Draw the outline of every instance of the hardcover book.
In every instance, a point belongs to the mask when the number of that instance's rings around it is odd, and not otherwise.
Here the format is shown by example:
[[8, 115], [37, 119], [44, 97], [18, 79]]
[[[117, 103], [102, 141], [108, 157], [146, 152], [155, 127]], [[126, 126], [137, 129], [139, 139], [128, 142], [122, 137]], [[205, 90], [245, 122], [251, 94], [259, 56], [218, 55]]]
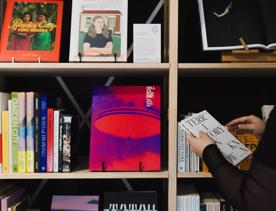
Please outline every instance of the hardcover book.
[[106, 61], [115, 61], [115, 56], [117, 61], [127, 61], [127, 15], [128, 7], [127, 0], [73, 0], [72, 7], [71, 39], [70, 44], [70, 54], [69, 61], [93, 61], [97, 62]]
[[260, 48], [268, 50], [276, 49], [276, 28], [274, 23], [276, 22], [276, 3], [274, 0], [262, 1], [242, 0], [238, 1], [226, 0], [223, 1], [219, 0], [198, 0], [203, 46], [203, 50], [226, 50], [241, 49], [245, 48], [240, 44], [239, 38], [242, 37], [250, 48]]
[[12, 171], [13, 173], [17, 173], [18, 171], [18, 150], [19, 144], [18, 133], [19, 135], [18, 128], [19, 124], [18, 123], [18, 103], [17, 92], [12, 92], [11, 95], [11, 113], [12, 131], [11, 135], [12, 141]]
[[35, 164], [34, 161], [34, 125], [35, 121], [34, 116], [34, 92], [27, 92], [26, 95], [26, 106], [27, 120], [26, 124], [27, 128], [27, 134], [26, 140], [27, 138], [27, 143], [26, 150], [27, 148], [26, 155], [27, 173], [33, 173]]
[[40, 147], [39, 169], [40, 172], [47, 172], [47, 103], [48, 99], [46, 96], [42, 96], [40, 100], [41, 100], [40, 115]]
[[154, 171], [160, 171], [160, 126], [160, 86], [112, 86], [108, 87], [102, 86], [93, 86], [92, 101], [91, 136], [90, 141], [90, 152], [89, 169], [92, 171]]
[[15, 61], [28, 61], [59, 62], [61, 32], [62, 22], [63, 0], [9, 0], [7, 4], [1, 39], [1, 47], [0, 60], [8, 62]]
[[157, 197], [157, 193], [153, 191], [128, 191], [124, 192], [108, 192], [104, 193], [104, 197], [103, 210], [106, 211], [121, 211], [121, 210], [125, 211], [129, 210], [142, 211], [156, 211], [158, 210]]
[[68, 195], [64, 196], [60, 195], [54, 195], [52, 199], [51, 210], [52, 211], [98, 211], [99, 209], [99, 196], [76, 196]]
[[205, 110], [201, 112], [188, 117], [181, 121], [181, 123], [185, 130], [190, 133], [197, 137], [200, 131], [207, 133], [215, 142], [217, 146], [220, 150], [229, 163], [236, 165], [246, 158], [251, 154], [250, 150], [249, 150], [236, 138], [222, 125], [212, 116]]

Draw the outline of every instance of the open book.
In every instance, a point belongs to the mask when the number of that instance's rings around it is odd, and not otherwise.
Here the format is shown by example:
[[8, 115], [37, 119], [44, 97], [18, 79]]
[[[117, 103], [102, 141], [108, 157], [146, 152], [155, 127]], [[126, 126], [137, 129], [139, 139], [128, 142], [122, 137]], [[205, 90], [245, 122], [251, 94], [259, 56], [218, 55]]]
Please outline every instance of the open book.
[[243, 37], [249, 48], [260, 48], [268, 50], [276, 49], [276, 0], [270, 0], [263, 1], [257, 0], [241, 0], [237, 1], [229, 0], [198, 0], [202, 35], [203, 47], [204, 50], [223, 50], [244, 49], [238, 38]]
[[212, 116], [205, 110], [201, 112], [194, 114], [185, 119], [181, 121], [181, 124], [186, 131], [191, 133], [195, 136], [198, 137], [200, 131], [207, 133], [215, 142], [217, 146], [220, 150], [227, 161], [234, 165], [236, 165], [239, 163], [251, 154], [250, 150], [249, 150], [236, 138], [222, 125]]

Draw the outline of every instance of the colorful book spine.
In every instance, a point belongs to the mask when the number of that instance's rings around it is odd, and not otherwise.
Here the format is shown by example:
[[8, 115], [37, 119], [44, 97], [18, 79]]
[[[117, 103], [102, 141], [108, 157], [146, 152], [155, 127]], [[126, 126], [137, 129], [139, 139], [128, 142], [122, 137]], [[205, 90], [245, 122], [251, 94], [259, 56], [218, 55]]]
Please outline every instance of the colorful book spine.
[[53, 140], [54, 118], [54, 110], [51, 108], [50, 107], [47, 111], [47, 145], [47, 172], [53, 172]]
[[11, 104], [12, 114], [12, 132], [11, 130], [12, 136], [12, 159], [12, 172], [17, 173], [18, 171], [18, 105], [17, 92], [12, 92], [11, 94], [12, 106]]
[[72, 127], [72, 116], [64, 116], [63, 121], [63, 172], [70, 172], [71, 170], [71, 147]]
[[64, 116], [62, 112], [60, 112], [59, 121], [59, 132], [58, 149], [58, 172], [62, 172], [63, 170], [63, 116]]
[[12, 138], [12, 101], [10, 100], [8, 100], [8, 105], [9, 121], [9, 137], [8, 135], [9, 139], [9, 172], [12, 173], [13, 167], [12, 163], [13, 159], [13, 149], [12, 145], [13, 147]]
[[27, 147], [26, 155], [27, 155], [26, 159], [27, 167], [27, 172], [29, 173], [33, 173], [35, 164], [34, 161], [34, 92], [29, 92], [27, 93], [26, 94], [26, 102], [27, 120], [27, 144], [26, 149]]
[[21, 173], [25, 173], [26, 171], [26, 121], [25, 102], [25, 94], [24, 92], [20, 92], [17, 94], [18, 102], [18, 172]]
[[59, 118], [60, 112], [61, 111], [57, 110], [55, 111], [54, 112], [54, 135], [53, 152], [53, 170], [56, 174], [58, 172], [59, 160], [58, 161], [59, 149]]
[[35, 93], [34, 98], [34, 147], [35, 167], [35, 172], [39, 172], [40, 147], [40, 99], [39, 94]]
[[42, 172], [47, 172], [47, 98], [46, 96], [42, 96], [41, 98], [41, 102], [40, 119], [40, 154], [39, 171]]
[[3, 173], [9, 173], [10, 171], [9, 166], [10, 168], [9, 161], [9, 127], [9, 112], [7, 111], [3, 111], [2, 114], [2, 132], [3, 154]]

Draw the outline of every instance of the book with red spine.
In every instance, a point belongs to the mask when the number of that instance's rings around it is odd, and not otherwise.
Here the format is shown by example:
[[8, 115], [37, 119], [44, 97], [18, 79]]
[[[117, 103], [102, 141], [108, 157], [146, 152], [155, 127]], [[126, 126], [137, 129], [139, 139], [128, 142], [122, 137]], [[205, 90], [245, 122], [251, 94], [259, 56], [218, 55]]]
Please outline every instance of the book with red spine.
[[54, 113], [54, 109], [52, 108], [48, 108], [47, 111], [47, 139], [48, 137], [47, 144], [47, 172], [53, 172], [53, 135]]

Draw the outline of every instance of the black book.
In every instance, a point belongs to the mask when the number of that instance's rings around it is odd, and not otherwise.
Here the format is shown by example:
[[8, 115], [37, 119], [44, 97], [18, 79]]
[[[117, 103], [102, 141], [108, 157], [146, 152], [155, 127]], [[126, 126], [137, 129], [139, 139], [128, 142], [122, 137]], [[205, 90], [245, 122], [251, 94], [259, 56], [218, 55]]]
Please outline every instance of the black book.
[[157, 211], [157, 193], [153, 191], [128, 191], [124, 192], [108, 192], [104, 193], [104, 197], [103, 208], [104, 211], [152, 211]]
[[222, 1], [220, 0], [198, 0], [202, 35], [203, 47], [204, 50], [223, 50], [244, 49], [239, 40], [241, 36], [245, 41], [249, 48], [260, 48], [268, 50], [276, 49], [276, 0], [241, 0], [237, 1], [227, 0]]

